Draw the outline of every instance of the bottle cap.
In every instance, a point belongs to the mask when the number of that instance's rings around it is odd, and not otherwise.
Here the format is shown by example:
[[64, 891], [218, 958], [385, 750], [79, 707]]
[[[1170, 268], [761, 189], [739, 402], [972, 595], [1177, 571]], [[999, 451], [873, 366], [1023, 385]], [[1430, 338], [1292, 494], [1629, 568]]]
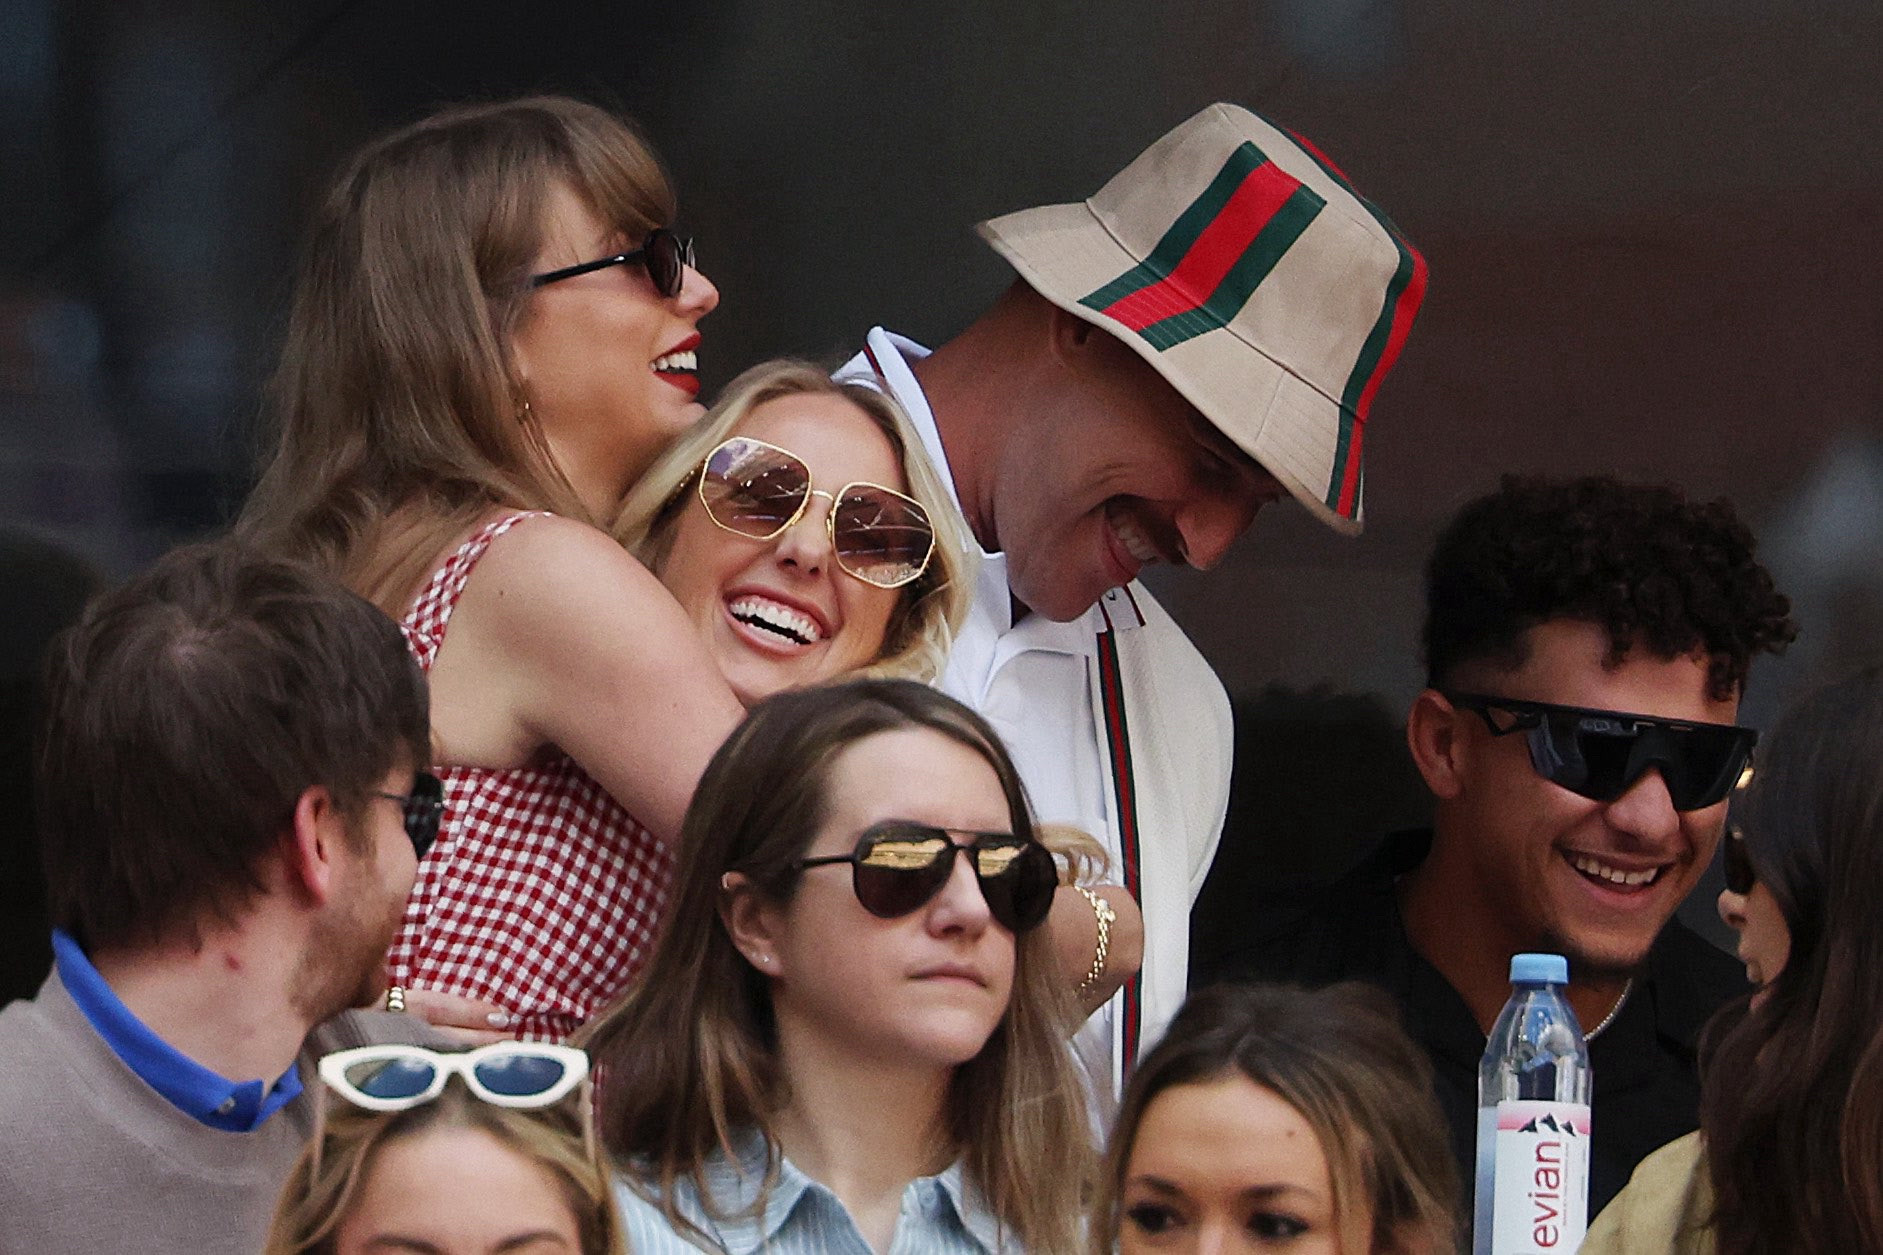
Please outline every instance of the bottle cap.
[[1510, 980], [1514, 983], [1542, 983], [1563, 985], [1568, 983], [1568, 960], [1562, 955], [1539, 953], [1520, 953], [1512, 956], [1510, 967]]

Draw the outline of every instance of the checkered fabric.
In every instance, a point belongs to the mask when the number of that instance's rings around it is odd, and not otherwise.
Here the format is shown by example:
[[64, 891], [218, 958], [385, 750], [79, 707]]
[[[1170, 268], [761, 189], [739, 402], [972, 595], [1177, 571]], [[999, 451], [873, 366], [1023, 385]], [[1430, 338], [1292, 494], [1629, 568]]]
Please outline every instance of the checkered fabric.
[[[672, 860], [660, 842], [569, 757], [547, 746], [529, 765], [510, 769], [440, 766], [447, 801], [439, 837], [421, 864], [389, 962], [389, 981], [492, 1001], [517, 1016], [517, 1037], [561, 1041], [621, 990], [647, 958], [668, 896]], [[421, 668], [430, 671], [451, 615], [477, 561], [502, 534], [536, 514], [522, 513], [491, 522], [468, 539], [420, 591], [401, 626]]]

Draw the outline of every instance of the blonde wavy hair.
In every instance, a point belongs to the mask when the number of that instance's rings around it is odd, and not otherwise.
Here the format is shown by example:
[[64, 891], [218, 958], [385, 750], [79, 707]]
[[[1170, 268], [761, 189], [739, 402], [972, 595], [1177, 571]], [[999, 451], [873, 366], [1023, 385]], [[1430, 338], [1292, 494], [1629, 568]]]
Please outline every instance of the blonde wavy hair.
[[395, 1142], [436, 1129], [457, 1128], [479, 1130], [549, 1173], [577, 1221], [581, 1255], [628, 1255], [612, 1194], [612, 1174], [599, 1149], [586, 1108], [590, 1092], [584, 1085], [579, 1097], [542, 1109], [508, 1109], [480, 1101], [453, 1077], [437, 1099], [402, 1111], [372, 1112], [320, 1096], [330, 1107], [286, 1179], [262, 1255], [331, 1255], [339, 1226], [354, 1207], [381, 1150]]
[[[979, 716], [935, 689], [905, 680], [866, 679], [781, 693], [758, 703], [709, 764], [683, 826], [673, 900], [649, 964], [627, 993], [581, 1032], [599, 1073], [597, 1118], [604, 1145], [623, 1163], [628, 1184], [658, 1204], [679, 1234], [694, 1231], [673, 1202], [676, 1182], [687, 1177], [710, 1208], [704, 1169], [710, 1157], [753, 1128], [766, 1138], [774, 1176], [780, 1158], [771, 1123], [790, 1083], [776, 1052], [770, 981], [737, 950], [718, 914], [722, 875], [737, 870], [769, 901], [788, 902], [802, 875], [798, 864], [822, 823], [831, 768], [843, 751], [869, 735], [906, 728], [930, 729], [981, 754], [1000, 779], [1016, 834], [1035, 833], [1022, 784], [997, 736]], [[1045, 927], [1015, 937], [1015, 977], [1007, 1010], [979, 1054], [954, 1070], [945, 1109], [950, 1148], [996, 1218], [1029, 1251], [1070, 1252], [1079, 1248], [1080, 1215], [1095, 1163], [1081, 1081], [1065, 1041], [1079, 1019]]]
[[268, 407], [276, 439], [237, 527], [267, 550], [313, 563], [397, 618], [438, 553], [495, 506], [547, 510], [599, 526], [574, 491], [526, 404], [510, 343], [529, 296], [529, 269], [541, 246], [545, 202], [553, 186], [565, 185], [627, 241], [674, 220], [675, 204], [669, 181], [653, 152], [625, 121], [597, 107], [560, 96], [447, 108], [368, 144], [344, 167], [313, 217]]
[[627, 495], [612, 529], [614, 536], [658, 576], [663, 572], [679, 518], [695, 498], [689, 493], [709, 452], [738, 430], [755, 408], [782, 398], [802, 395], [839, 397], [863, 411], [885, 435], [906, 478], [907, 493], [927, 511], [935, 537], [935, 553], [925, 574], [896, 591], [901, 595], [876, 662], [856, 674], [930, 680], [942, 672], [952, 640], [967, 612], [972, 589], [967, 571], [968, 533], [950, 495], [900, 406], [881, 390], [861, 383], [834, 381], [826, 371], [803, 361], [779, 359], [753, 366], [730, 383], [710, 411], [656, 460]]

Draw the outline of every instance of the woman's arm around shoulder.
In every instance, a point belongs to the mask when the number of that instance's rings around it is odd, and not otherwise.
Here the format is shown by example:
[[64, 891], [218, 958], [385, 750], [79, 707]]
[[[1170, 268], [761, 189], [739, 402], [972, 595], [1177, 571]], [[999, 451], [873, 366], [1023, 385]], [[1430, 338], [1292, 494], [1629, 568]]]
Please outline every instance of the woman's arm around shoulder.
[[524, 520], [499, 537], [479, 562], [461, 597], [433, 671], [434, 723], [446, 761], [512, 760], [482, 765], [517, 765], [547, 743], [566, 752], [643, 824], [671, 842], [707, 761], [744, 713], [676, 601], [650, 572], [603, 532], [572, 520], [543, 515]]

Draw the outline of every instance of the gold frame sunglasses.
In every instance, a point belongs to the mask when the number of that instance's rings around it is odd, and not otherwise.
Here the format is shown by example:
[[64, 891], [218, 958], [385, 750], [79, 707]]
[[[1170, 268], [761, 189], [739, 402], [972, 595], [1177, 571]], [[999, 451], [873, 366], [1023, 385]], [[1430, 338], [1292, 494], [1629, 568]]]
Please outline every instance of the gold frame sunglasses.
[[[762, 543], [776, 539], [801, 520], [814, 496], [830, 502], [825, 518], [827, 540], [837, 565], [850, 576], [878, 588], [897, 589], [921, 578], [933, 561], [936, 541], [927, 510], [908, 494], [868, 481], [849, 481], [834, 493], [814, 488], [809, 466], [795, 453], [754, 437], [732, 436], [706, 454], [695, 474], [696, 494], [710, 521], [722, 530]], [[913, 532], [923, 539], [919, 562], [914, 557]], [[902, 518], [893, 517], [897, 509], [907, 511]]]

